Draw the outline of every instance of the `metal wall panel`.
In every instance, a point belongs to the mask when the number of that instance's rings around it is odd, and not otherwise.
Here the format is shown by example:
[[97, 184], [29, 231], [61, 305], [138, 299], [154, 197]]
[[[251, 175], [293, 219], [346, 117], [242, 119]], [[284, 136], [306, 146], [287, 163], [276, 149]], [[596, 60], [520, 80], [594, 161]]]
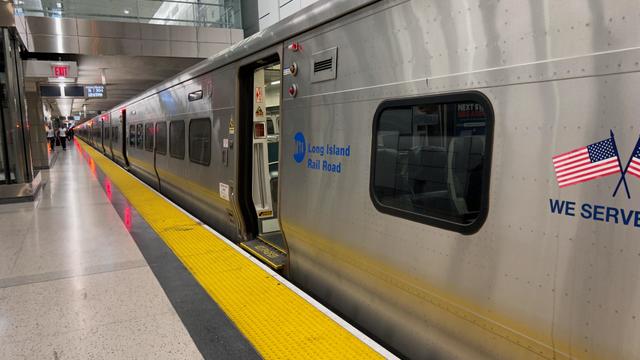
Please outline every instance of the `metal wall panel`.
[[142, 56], [171, 56], [171, 44], [169, 41], [155, 40], [141, 40], [142, 50]]
[[111, 38], [134, 39], [140, 39], [140, 27], [138, 23], [118, 22], [110, 22], [82, 19], [74, 19], [77, 23], [78, 35], [82, 37], [102, 37]]
[[76, 54], [80, 52], [78, 41], [78, 37], [74, 36], [43, 35], [32, 35], [30, 36], [33, 51], [49, 53], [67, 53]]
[[196, 42], [198, 41], [196, 27], [176, 26], [172, 26], [170, 29], [170, 41], [181, 41]]
[[148, 39], [153, 40], [161, 40], [170, 41], [170, 27], [165, 25], [144, 24], [140, 24], [140, 38], [144, 40]]
[[141, 40], [109, 38], [85, 37], [78, 37], [79, 45], [79, 53], [83, 54], [98, 55], [123, 55], [140, 56], [142, 53]]
[[198, 57], [204, 58], [209, 57], [216, 54], [221, 51], [225, 50], [229, 46], [227, 44], [205, 43], [198, 43]]
[[171, 49], [171, 56], [182, 57], [198, 57], [198, 44], [195, 42], [189, 42], [173, 41], [170, 43]]
[[233, 44], [242, 41], [244, 38], [244, 30], [240, 29], [230, 29], [231, 39], [231, 43]]
[[54, 19], [43, 17], [20, 17], [26, 20], [27, 27], [27, 31], [32, 34], [47, 35], [53, 35], [74, 36], [78, 34], [77, 29], [76, 20], [64, 18]]
[[227, 43], [226, 44], [232, 43], [230, 29], [222, 28], [212, 28], [199, 27], [197, 30], [197, 42]]

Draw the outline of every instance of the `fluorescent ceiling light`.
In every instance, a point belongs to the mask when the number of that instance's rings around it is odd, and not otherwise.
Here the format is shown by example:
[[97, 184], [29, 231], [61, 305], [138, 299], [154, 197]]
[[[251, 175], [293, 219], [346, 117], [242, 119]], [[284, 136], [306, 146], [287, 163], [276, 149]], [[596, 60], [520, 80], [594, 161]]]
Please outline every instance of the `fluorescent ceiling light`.
[[277, 80], [272, 82], [271, 81], [270, 85], [277, 85], [281, 83], [281, 81], [279, 80]]
[[57, 8], [62, 8], [62, 3], [61, 2], [57, 2], [56, 5]]
[[130, 10], [128, 9], [124, 9], [124, 14], [128, 14], [126, 15], [130, 14]]

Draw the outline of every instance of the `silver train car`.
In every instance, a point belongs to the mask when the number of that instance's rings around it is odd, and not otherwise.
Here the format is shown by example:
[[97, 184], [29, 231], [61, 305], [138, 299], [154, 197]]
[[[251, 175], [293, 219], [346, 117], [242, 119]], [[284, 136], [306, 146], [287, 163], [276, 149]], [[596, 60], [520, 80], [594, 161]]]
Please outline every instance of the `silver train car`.
[[320, 2], [164, 82], [116, 108], [79, 126], [77, 134], [160, 192], [218, 230], [400, 354], [409, 358], [506, 359], [640, 359], [640, 146], [640, 102], [637, 98], [640, 87], [640, 1], [541, 1], [329, 0]]

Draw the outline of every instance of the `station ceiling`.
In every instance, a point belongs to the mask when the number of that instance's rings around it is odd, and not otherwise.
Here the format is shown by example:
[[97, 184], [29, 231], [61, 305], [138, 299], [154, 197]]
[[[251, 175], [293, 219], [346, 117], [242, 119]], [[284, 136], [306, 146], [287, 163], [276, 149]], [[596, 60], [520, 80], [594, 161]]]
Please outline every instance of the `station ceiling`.
[[[50, 104], [53, 116], [60, 116], [81, 115], [85, 104], [89, 114], [99, 111], [106, 111], [144, 91], [158, 83], [165, 80], [196, 63], [203, 60], [199, 58], [188, 58], [132, 56], [119, 55], [111, 56], [67, 55], [62, 58], [51, 59], [49, 55], [44, 56], [30, 55], [41, 60], [54, 60], [76, 61], [78, 65], [78, 76], [75, 80], [75, 84], [106, 84], [106, 98], [98, 99], [42, 99], [46, 104]], [[37, 91], [38, 84], [47, 83], [48, 78], [29, 78], [26, 82], [27, 91]]]

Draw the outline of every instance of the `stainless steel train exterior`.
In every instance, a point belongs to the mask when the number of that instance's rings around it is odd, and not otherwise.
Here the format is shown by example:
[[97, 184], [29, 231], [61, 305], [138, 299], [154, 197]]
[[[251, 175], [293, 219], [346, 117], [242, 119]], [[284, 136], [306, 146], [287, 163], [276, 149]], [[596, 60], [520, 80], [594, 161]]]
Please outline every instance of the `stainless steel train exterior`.
[[[277, 106], [264, 106], [279, 115], [279, 147], [276, 192], [271, 194], [288, 261], [284, 274], [404, 356], [415, 358], [455, 358], [640, 359], [640, 215], [640, 182], [627, 171], [618, 194], [612, 196], [639, 136], [640, 92], [640, 1], [409, 0], [356, 1], [324, 0], [176, 76], [118, 107], [79, 126], [81, 137], [160, 191], [238, 243], [253, 239], [263, 230], [256, 200], [257, 139], [264, 135], [261, 90], [266, 77], [256, 86], [259, 70], [272, 63], [279, 70]], [[182, 156], [169, 156], [165, 136], [154, 124], [185, 121], [174, 130], [188, 146]], [[195, 119], [208, 119], [211, 141], [188, 137]], [[610, 161], [615, 154], [620, 168], [591, 168], [601, 154]], [[103, 136], [100, 129], [117, 128], [120, 135]], [[573, 169], [573, 155], [588, 153]], [[196, 162], [190, 160], [192, 146], [200, 151]], [[564, 165], [576, 171], [562, 178]]]

